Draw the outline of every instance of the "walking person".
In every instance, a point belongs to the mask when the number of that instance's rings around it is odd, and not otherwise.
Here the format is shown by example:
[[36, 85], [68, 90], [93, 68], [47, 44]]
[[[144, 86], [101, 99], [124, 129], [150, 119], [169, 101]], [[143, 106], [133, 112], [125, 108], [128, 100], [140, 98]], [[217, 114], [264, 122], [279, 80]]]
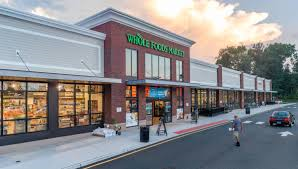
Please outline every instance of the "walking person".
[[243, 128], [243, 126], [241, 120], [237, 117], [239, 116], [235, 115], [234, 118], [232, 125], [233, 133], [233, 135], [235, 139], [236, 143], [235, 145], [239, 147], [240, 145], [240, 132], [242, 132]]

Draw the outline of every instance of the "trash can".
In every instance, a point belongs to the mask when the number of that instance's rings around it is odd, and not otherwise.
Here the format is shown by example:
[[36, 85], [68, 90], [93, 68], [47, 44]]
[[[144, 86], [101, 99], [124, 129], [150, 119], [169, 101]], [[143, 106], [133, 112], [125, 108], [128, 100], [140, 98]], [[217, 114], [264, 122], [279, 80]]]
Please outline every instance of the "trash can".
[[246, 114], [250, 114], [250, 107], [248, 106], [245, 107]]
[[148, 126], [141, 126], [140, 129], [140, 142], [149, 142], [149, 135], [150, 127]]

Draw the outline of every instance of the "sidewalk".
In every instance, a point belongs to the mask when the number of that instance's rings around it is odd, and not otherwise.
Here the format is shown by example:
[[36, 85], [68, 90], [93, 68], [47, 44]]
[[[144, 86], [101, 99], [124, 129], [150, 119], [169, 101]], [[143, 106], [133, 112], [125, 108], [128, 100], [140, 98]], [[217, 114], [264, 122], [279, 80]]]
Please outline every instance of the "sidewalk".
[[250, 116], [270, 110], [290, 105], [292, 104], [284, 104], [282, 105], [270, 105], [252, 109], [250, 115], [246, 115], [244, 110], [234, 110], [228, 114], [224, 114], [213, 117], [200, 117], [197, 124], [191, 123], [188, 121], [179, 121], [167, 124], [168, 136], [156, 136], [155, 133], [157, 126], [152, 126], [150, 129], [150, 143], [143, 143], [139, 142], [139, 130], [137, 127], [128, 129], [123, 131], [122, 135], [109, 138], [104, 138], [93, 136], [89, 133], [56, 138], [31, 142], [19, 144], [0, 147], [0, 168], [19, 169], [67, 169], [76, 168], [102, 160], [139, 148], [189, 132], [200, 129], [229, 122], [236, 113], [241, 118]]

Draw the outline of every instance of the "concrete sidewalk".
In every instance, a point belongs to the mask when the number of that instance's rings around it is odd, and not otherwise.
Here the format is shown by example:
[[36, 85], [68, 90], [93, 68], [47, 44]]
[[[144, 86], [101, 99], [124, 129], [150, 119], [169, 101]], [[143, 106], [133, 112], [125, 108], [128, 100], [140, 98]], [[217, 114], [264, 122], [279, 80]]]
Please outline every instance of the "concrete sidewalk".
[[156, 143], [160, 141], [174, 137], [184, 133], [210, 126], [228, 122], [234, 118], [232, 117], [236, 114], [241, 118], [250, 116], [285, 106], [290, 106], [293, 104], [285, 104], [281, 105], [270, 105], [252, 109], [250, 115], [246, 115], [244, 110], [234, 110], [228, 114], [224, 114], [213, 117], [200, 117], [197, 124], [192, 123], [189, 121], [179, 121], [167, 124], [168, 136], [156, 136], [155, 132], [157, 127], [153, 125], [150, 129], [150, 143], [143, 143], [139, 142], [139, 128], [130, 128], [124, 131], [121, 136], [117, 136], [109, 138], [104, 138], [93, 136], [89, 133], [56, 138], [25, 143], [0, 147], [0, 161], [1, 165], [0, 168], [19, 169], [41, 169], [39, 168], [48, 169], [66, 169], [77, 168], [86, 165], [118, 155], [129, 151]]

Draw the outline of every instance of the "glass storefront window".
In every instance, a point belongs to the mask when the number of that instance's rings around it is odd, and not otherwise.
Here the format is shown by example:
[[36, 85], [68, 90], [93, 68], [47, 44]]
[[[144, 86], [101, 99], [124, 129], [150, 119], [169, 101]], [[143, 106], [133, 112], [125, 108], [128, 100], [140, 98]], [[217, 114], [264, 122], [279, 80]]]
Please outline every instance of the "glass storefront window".
[[101, 85], [96, 85], [74, 84], [59, 84], [58, 89], [59, 87], [59, 128], [65, 128], [79, 126], [83, 126], [93, 124], [98, 124], [102, 121], [103, 117], [103, 89]]
[[74, 106], [75, 102], [74, 97], [74, 92], [75, 85], [73, 84], [60, 84], [58, 85], [59, 93], [59, 128], [75, 127], [74, 126], [74, 117], [75, 113]]
[[95, 90], [91, 91], [91, 104], [91, 124], [99, 124], [103, 119], [103, 91], [102, 86], [98, 85], [91, 85], [91, 89], [94, 88], [101, 88], [101, 90]]
[[33, 132], [47, 130], [47, 118], [39, 118], [37, 119], [32, 119], [28, 120], [28, 132]]
[[26, 98], [25, 94], [27, 94], [23, 91], [4, 91], [3, 94], [3, 118], [4, 120], [23, 119], [26, 117]]
[[26, 131], [26, 121], [24, 120], [14, 120], [12, 121], [3, 121], [3, 135], [9, 135], [14, 134], [25, 133]]
[[126, 89], [126, 127], [138, 126], [138, 107], [137, 90], [137, 86], [127, 86]]
[[36, 118], [47, 117], [47, 92], [28, 92], [27, 108], [28, 114], [28, 118]]
[[89, 97], [89, 86], [87, 85], [76, 85], [76, 92], [75, 90], [76, 96], [76, 115], [77, 125], [80, 126], [85, 125], [89, 125], [88, 105]]
[[45, 130], [47, 130], [47, 100], [48, 84], [46, 83], [25, 82], [7, 81], [3, 81], [3, 86], [0, 87], [4, 91], [0, 92], [0, 93], [3, 98], [2, 104], [3, 108], [3, 117], [2, 121], [3, 135], [7, 135], [23, 133], [28, 132], [35, 132]]

